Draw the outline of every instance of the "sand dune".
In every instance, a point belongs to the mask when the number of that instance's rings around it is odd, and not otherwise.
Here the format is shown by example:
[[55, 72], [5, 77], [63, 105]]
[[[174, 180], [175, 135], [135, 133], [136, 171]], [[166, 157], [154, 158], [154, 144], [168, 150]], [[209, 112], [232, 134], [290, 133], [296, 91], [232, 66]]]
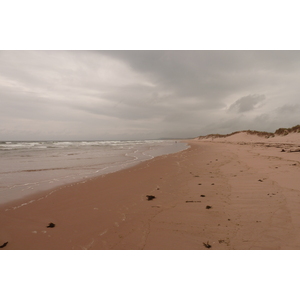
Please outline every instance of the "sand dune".
[[276, 146], [280, 146], [280, 144], [287, 145], [288, 147], [293, 146], [300, 147], [300, 125], [297, 125], [291, 128], [281, 128], [277, 129], [274, 133], [257, 131], [247, 130], [234, 132], [230, 134], [223, 135], [219, 134], [211, 134], [204, 136], [200, 136], [195, 140], [208, 141], [234, 143], [238, 143], [242, 144], [247, 143], [262, 143], [267, 145]]

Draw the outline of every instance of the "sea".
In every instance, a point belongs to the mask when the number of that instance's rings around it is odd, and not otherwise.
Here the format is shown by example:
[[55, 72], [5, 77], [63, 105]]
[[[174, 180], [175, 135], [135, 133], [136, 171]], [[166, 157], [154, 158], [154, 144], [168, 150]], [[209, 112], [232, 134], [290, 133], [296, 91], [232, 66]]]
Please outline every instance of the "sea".
[[41, 191], [53, 189], [60, 186], [76, 182], [84, 181], [90, 178], [118, 171], [135, 165], [143, 161], [149, 160], [158, 156], [179, 152], [188, 148], [187, 144], [178, 140], [145, 140], [123, 141], [118, 141], [7, 141], [0, 142], [0, 204], [2, 204], [13, 201]]

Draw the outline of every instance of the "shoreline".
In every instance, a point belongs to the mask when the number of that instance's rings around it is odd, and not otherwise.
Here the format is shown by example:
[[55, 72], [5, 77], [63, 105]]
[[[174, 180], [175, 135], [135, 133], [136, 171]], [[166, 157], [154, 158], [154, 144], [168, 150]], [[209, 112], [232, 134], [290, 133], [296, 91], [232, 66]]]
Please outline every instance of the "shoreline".
[[95, 177], [125, 169], [158, 156], [183, 150], [187, 147], [187, 143], [179, 143], [175, 140], [171, 141], [166, 141], [158, 140], [152, 141], [146, 140], [127, 143], [118, 141], [112, 142], [105, 141], [97, 142], [87, 145], [83, 142], [75, 144], [71, 142], [62, 142], [54, 147], [50, 146], [45, 149], [34, 149], [39, 143], [32, 143], [31, 150], [16, 143], [15, 149], [18, 151], [11, 150], [2, 152], [4, 154], [1, 160], [3, 167], [1, 171], [2, 183], [0, 191], [0, 205], [13, 202], [38, 193], [45, 191], [58, 189], [63, 186], [86, 180]]
[[[83, 190], [94, 189], [98, 181], [102, 181], [103, 179], [110, 182], [114, 180], [115, 175], [118, 174], [117, 177], [122, 176], [125, 174], [136, 171], [136, 169], [143, 169], [148, 167], [149, 163], [151, 163], [169, 156], [183, 152], [189, 149], [187, 148], [175, 153], [160, 155], [145, 161], [137, 162], [136, 164], [111, 173], [104, 174], [67, 184], [64, 184], [59, 187], [37, 192], [32, 194], [9, 202], [3, 203], [0, 206], [0, 221], [1, 225], [0, 232], [0, 245], [3, 239], [2, 236], [6, 237], [5, 228], [7, 222], [3, 222], [5, 213], [18, 211], [17, 215], [24, 215], [28, 214], [28, 216], [36, 210], [36, 207], [41, 207], [46, 208], [49, 202], [57, 202], [55, 197], [59, 198], [66, 193], [75, 193], [83, 187]], [[79, 203], [70, 201], [70, 207]], [[27, 248], [26, 244], [24, 249], [36, 249], [35, 247], [31, 247]], [[188, 141], [182, 140], [188, 146]], [[41, 233], [46, 233], [44, 229]], [[59, 247], [53, 249], [61, 249]], [[98, 207], [93, 209], [98, 210]], [[33, 233], [38, 232], [34, 230]], [[45, 249], [42, 246], [41, 249]], [[79, 247], [80, 249], [85, 247]], [[17, 249], [16, 247], [11, 249]], [[6, 248], [9, 249], [8, 245]], [[22, 247], [18, 249], [23, 249]]]
[[159, 157], [163, 157], [181, 152], [186, 150], [190, 148], [189, 140], [183, 140], [178, 142], [186, 144], [187, 148], [174, 153], [164, 154], [159, 155], [148, 159], [134, 162], [132, 161], [125, 164], [126, 166], [123, 165], [120, 169], [99, 175], [95, 175], [91, 177], [86, 177], [85, 179], [81, 179], [68, 183], [63, 183], [55, 187], [50, 188], [38, 191], [28, 195], [18, 198], [14, 200], [10, 200], [6, 202], [0, 203], [0, 211], [2, 207], [6, 211], [10, 210], [14, 210], [26, 205], [30, 205], [30, 204], [44, 199], [62, 189], [68, 188], [72, 188], [74, 186], [87, 183], [87, 182], [100, 179], [106, 176], [139, 166], [141, 164], [154, 160]]
[[[278, 148], [259, 144], [245, 144], [219, 143], [211, 141], [187, 140], [190, 148], [176, 153], [159, 156], [129, 168], [59, 189], [42, 199], [14, 210], [5, 211], [5, 205], [0, 206], [0, 244], [8, 242], [4, 249], [112, 249], [184, 250], [245, 249], [300, 249], [300, 241], [298, 237], [300, 229], [300, 204], [296, 203], [300, 195], [297, 179], [297, 173], [300, 162], [298, 153], [281, 153]], [[47, 227], [52, 222], [55, 227]], [[151, 200], [146, 196], [155, 196]]]

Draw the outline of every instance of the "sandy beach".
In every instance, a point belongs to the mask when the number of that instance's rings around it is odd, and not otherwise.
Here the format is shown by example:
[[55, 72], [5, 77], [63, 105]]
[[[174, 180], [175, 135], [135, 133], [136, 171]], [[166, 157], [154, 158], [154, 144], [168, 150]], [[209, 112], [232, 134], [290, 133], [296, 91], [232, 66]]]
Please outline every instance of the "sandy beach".
[[297, 150], [300, 143], [299, 133], [292, 133], [284, 137], [265, 138], [245, 133], [241, 133], [225, 138], [207, 138], [188, 140], [190, 148], [177, 153], [161, 156], [124, 170], [82, 182], [67, 185], [55, 190], [40, 193], [0, 207], [0, 242], [1, 250], [26, 249], [86, 249], [171, 250], [211, 250], [300, 249], [300, 188], [298, 176], [300, 164], [300, 154]]

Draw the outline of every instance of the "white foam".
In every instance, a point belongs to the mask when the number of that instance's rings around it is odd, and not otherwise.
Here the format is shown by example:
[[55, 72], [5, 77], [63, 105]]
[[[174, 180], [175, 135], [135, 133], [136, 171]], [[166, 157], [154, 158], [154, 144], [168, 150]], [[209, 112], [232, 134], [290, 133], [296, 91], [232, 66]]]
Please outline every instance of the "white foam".
[[99, 234], [99, 236], [102, 236], [108, 232], [108, 229], [106, 229], [106, 230]]

